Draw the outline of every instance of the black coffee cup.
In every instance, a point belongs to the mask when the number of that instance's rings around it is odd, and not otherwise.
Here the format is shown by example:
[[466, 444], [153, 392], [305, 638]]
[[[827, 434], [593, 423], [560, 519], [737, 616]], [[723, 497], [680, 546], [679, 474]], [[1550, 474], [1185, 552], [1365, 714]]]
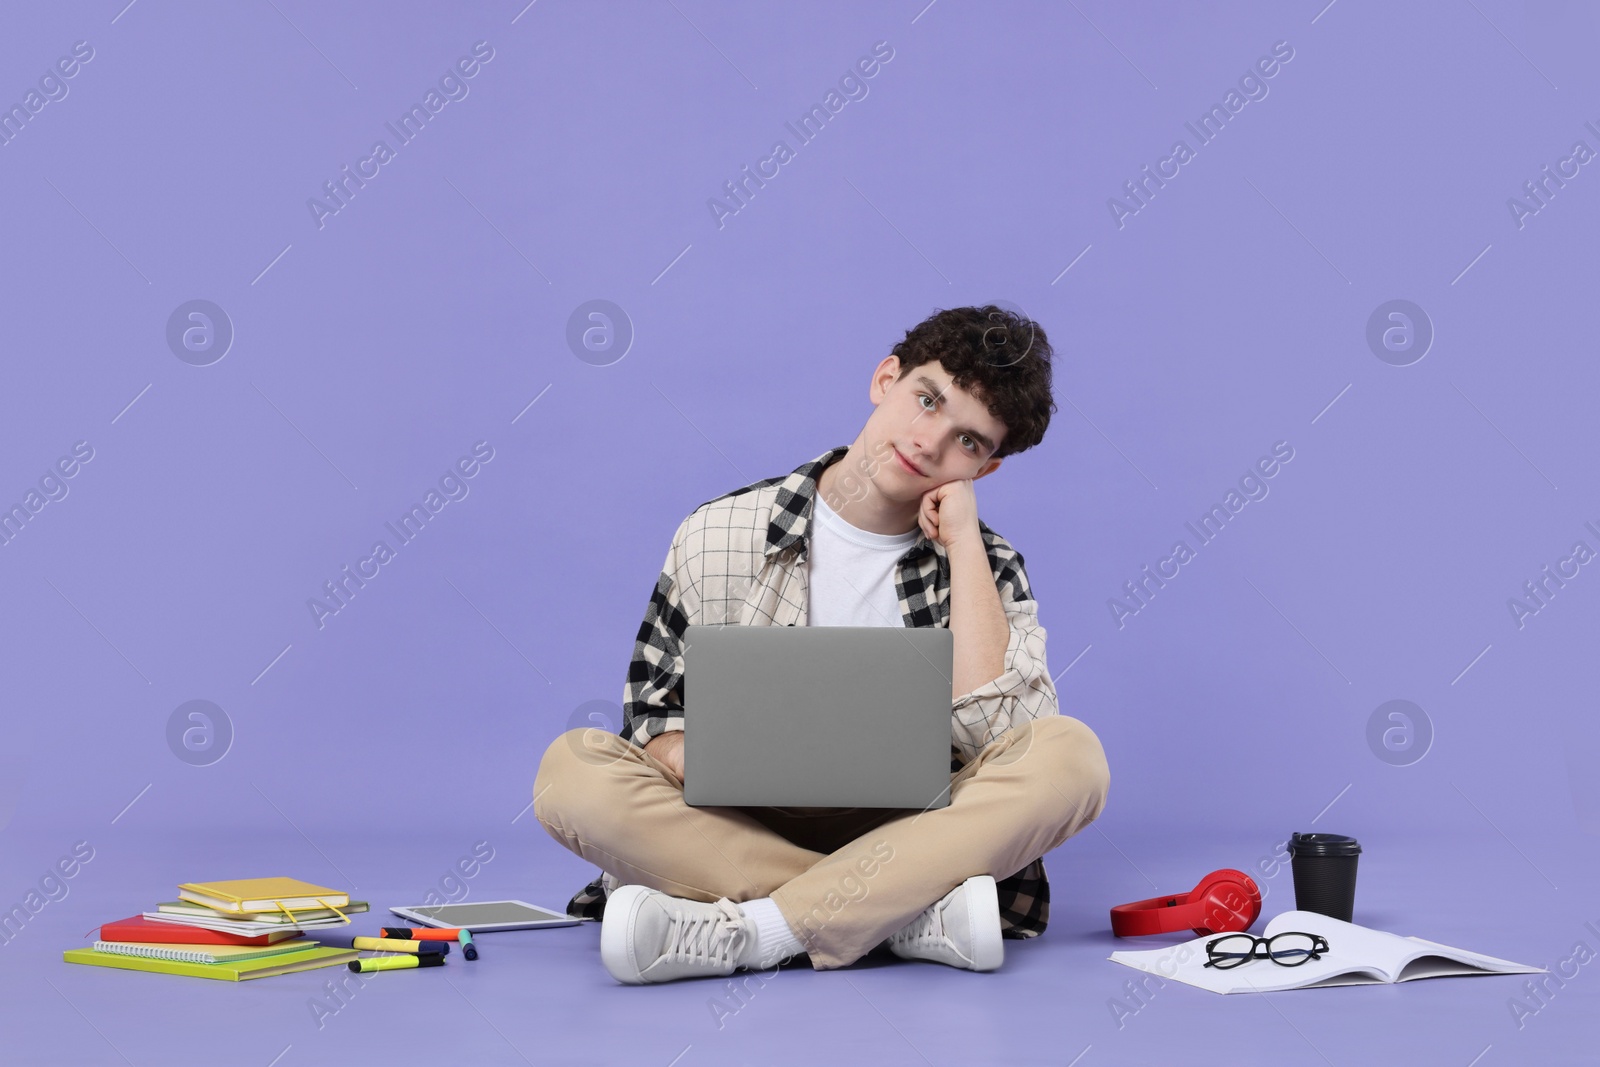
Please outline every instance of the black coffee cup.
[[1291, 858], [1297, 910], [1311, 911], [1347, 922], [1352, 920], [1358, 861], [1361, 848], [1355, 839], [1347, 836], [1323, 833], [1293, 833], [1287, 846]]

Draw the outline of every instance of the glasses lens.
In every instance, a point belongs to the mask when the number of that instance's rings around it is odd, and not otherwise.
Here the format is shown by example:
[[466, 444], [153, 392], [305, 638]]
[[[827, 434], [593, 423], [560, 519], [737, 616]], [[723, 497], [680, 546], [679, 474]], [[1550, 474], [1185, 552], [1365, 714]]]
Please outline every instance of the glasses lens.
[[1295, 932], [1287, 932], [1276, 936], [1268, 942], [1268, 951], [1271, 958], [1277, 963], [1287, 966], [1297, 966], [1312, 958], [1312, 953], [1315, 943], [1312, 935]]
[[1251, 958], [1257, 940], [1247, 933], [1220, 938], [1208, 945], [1208, 956], [1217, 969], [1225, 969], [1243, 964]]

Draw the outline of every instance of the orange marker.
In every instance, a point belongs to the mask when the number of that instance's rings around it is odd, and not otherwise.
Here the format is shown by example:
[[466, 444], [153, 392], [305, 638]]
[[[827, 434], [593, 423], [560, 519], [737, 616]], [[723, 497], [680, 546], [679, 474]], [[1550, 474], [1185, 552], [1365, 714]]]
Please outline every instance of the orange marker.
[[383, 928], [382, 932], [385, 937], [394, 938], [408, 938], [420, 941], [457, 941], [462, 945], [465, 958], [469, 960], [476, 960], [479, 953], [468, 928]]
[[460, 928], [382, 928], [382, 936], [387, 938], [406, 939], [422, 941], [459, 941]]

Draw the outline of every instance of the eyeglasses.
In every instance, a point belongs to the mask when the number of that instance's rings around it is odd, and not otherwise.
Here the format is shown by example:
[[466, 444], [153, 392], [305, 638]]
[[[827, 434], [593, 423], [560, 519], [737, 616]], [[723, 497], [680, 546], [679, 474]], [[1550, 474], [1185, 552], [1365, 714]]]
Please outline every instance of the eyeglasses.
[[1284, 932], [1269, 938], [1258, 938], [1246, 933], [1232, 934], [1209, 941], [1206, 945], [1208, 960], [1203, 966], [1224, 969], [1236, 967], [1255, 959], [1268, 959], [1282, 966], [1299, 966], [1312, 959], [1320, 959], [1322, 954], [1329, 951], [1328, 942], [1320, 935], [1298, 932]]

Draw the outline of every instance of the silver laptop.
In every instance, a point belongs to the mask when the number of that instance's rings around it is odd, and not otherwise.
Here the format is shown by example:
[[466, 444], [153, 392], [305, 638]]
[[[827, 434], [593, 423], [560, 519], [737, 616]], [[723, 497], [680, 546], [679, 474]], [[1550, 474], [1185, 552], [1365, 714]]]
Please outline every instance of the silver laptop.
[[953, 633], [942, 627], [839, 627], [692, 625], [686, 628], [683, 677], [685, 802], [694, 806], [838, 807], [927, 809], [947, 807], [950, 775]]

